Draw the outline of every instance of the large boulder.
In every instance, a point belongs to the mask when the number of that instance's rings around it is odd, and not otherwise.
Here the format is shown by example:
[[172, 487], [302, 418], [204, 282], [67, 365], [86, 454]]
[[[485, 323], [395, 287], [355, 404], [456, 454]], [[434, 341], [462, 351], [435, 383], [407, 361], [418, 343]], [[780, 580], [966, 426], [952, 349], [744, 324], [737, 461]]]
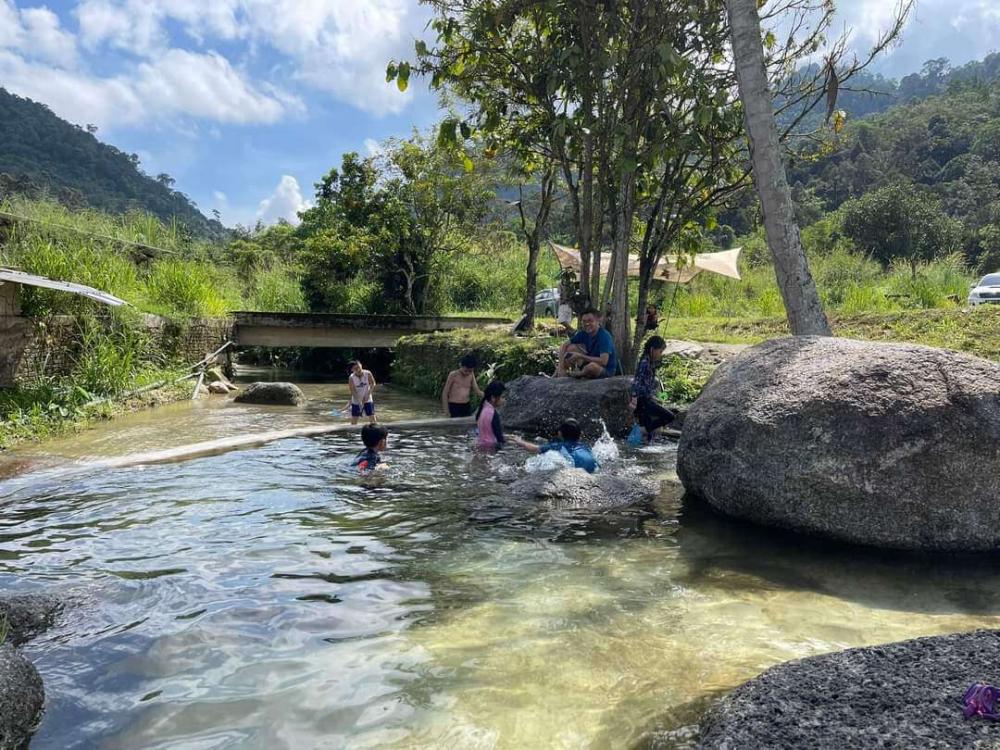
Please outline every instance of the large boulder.
[[872, 546], [917, 550], [990, 550], [1000, 548], [1000, 365], [954, 352], [915, 345], [885, 344], [819, 337], [777, 339], [752, 348], [718, 369], [687, 415], [679, 447], [678, 473], [688, 492], [725, 514], [767, 525]]
[[235, 397], [235, 402], [268, 405], [283, 405], [296, 406], [305, 402], [306, 398], [303, 392], [296, 384], [284, 382], [257, 382], [249, 385]]
[[10, 644], [5, 644], [0, 647], [0, 750], [18, 750], [27, 746], [28, 740], [40, 722], [44, 701], [44, 691], [41, 679], [35, 667]]
[[632, 425], [632, 415], [628, 407], [630, 399], [630, 378], [619, 377], [590, 380], [565, 377], [553, 378], [538, 376], [523, 376], [508, 384], [501, 413], [504, 427], [549, 437], [553, 436], [561, 423], [568, 418], [578, 419], [586, 440], [596, 440], [603, 432], [602, 422], [613, 437], [626, 436]]
[[993, 630], [918, 639], [867, 648], [859, 648], [791, 662], [774, 667], [725, 696], [702, 720], [700, 746], [705, 750], [741, 750], [745, 748], [800, 748], [840, 750], [844, 748], [1000, 748], [1000, 724], [979, 718], [964, 719], [961, 702], [966, 689], [976, 681], [1000, 685], [1000, 631]]
[[530, 473], [511, 484], [510, 491], [515, 497], [540, 502], [554, 509], [583, 509], [604, 510], [652, 501], [659, 493], [659, 484], [648, 480], [604, 474], [590, 474], [581, 469], [567, 468], [553, 471]]

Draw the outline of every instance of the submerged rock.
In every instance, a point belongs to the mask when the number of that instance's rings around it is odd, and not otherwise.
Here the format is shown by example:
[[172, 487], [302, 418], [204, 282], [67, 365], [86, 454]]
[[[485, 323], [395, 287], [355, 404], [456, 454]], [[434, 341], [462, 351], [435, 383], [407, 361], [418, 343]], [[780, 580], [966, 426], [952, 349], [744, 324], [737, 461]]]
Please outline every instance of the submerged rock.
[[282, 382], [257, 382], [249, 385], [240, 393], [236, 396], [235, 401], [243, 403], [271, 405], [288, 405], [295, 406], [306, 402], [306, 397], [299, 387], [292, 383]]
[[528, 474], [510, 485], [510, 492], [516, 497], [527, 500], [540, 501], [555, 509], [610, 509], [653, 500], [659, 492], [658, 483], [642, 479], [623, 477], [606, 474], [589, 474], [581, 469], [565, 468], [553, 471]]
[[51, 627], [62, 608], [61, 601], [52, 596], [41, 594], [24, 594], [0, 598], [0, 621], [5, 621], [7, 625], [7, 641], [15, 645], [20, 645]]
[[749, 350], [718, 369], [686, 417], [678, 453], [678, 473], [688, 492], [725, 514], [767, 525], [865, 545], [916, 550], [992, 550], [1000, 547], [1000, 365], [967, 355], [916, 345], [875, 343], [823, 337], [798, 337], [770, 341]]
[[16, 750], [27, 746], [28, 739], [40, 722], [44, 700], [44, 691], [41, 679], [35, 667], [10, 644], [0, 645], [0, 750]]
[[992, 748], [1000, 745], [1000, 724], [976, 718], [964, 719], [961, 698], [970, 684], [980, 681], [1000, 686], [1000, 631], [993, 630], [916, 639], [799, 660], [776, 666], [737, 688], [706, 714], [701, 723], [701, 749], [798, 748], [841, 750], [845, 748]]
[[550, 378], [539, 376], [523, 376], [508, 384], [501, 413], [505, 429], [521, 430], [551, 438], [561, 423], [569, 417], [579, 420], [585, 440], [596, 440], [603, 432], [602, 422], [613, 437], [624, 437], [632, 426], [632, 414], [628, 407], [630, 399], [630, 378], [620, 377], [589, 380], [570, 378]]

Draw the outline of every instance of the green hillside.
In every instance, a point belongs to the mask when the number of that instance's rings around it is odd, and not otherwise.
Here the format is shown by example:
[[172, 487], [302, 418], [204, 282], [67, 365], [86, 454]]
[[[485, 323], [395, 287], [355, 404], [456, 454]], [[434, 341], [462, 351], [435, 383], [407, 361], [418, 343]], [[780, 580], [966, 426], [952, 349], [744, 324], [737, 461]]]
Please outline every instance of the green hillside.
[[12, 94], [0, 87], [0, 198], [12, 194], [39, 197], [46, 194], [71, 207], [88, 207], [115, 214], [138, 210], [151, 214], [168, 223], [176, 221], [190, 236], [207, 238], [220, 237], [226, 233], [219, 221], [207, 219], [184, 194], [171, 188], [172, 181], [167, 174], [154, 179], [141, 171], [137, 156], [126, 153], [97, 139], [93, 132], [62, 120], [45, 105]]

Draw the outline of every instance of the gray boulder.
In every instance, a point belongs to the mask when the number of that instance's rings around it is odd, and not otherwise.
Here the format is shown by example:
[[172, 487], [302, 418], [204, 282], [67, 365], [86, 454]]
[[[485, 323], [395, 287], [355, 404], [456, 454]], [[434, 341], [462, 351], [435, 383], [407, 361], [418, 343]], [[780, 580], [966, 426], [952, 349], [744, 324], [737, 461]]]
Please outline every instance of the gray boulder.
[[9, 644], [5, 644], [0, 647], [0, 750], [17, 750], [26, 746], [30, 737], [40, 722], [44, 701], [44, 691], [41, 679], [33, 665]]
[[554, 509], [588, 509], [599, 510], [616, 508], [651, 501], [659, 494], [659, 484], [646, 480], [602, 474], [589, 474], [582, 469], [568, 468], [547, 472], [530, 473], [510, 485], [510, 491], [516, 498], [541, 502]]
[[688, 493], [725, 514], [774, 527], [872, 546], [916, 550], [994, 550], [1000, 546], [1000, 364], [949, 351], [913, 345], [875, 343], [820, 337], [777, 339], [752, 348], [718, 369], [686, 416], [678, 454], [678, 473]]
[[625, 437], [632, 426], [632, 415], [628, 407], [630, 396], [630, 378], [620, 377], [588, 380], [565, 377], [561, 378], [549, 378], [538, 376], [523, 376], [508, 384], [501, 413], [505, 429], [514, 429], [548, 437], [554, 436], [559, 425], [568, 417], [579, 420], [585, 440], [596, 440], [602, 433], [602, 420], [613, 437]]
[[268, 405], [283, 405], [296, 406], [305, 402], [306, 398], [301, 389], [293, 383], [281, 382], [257, 382], [249, 385], [235, 397], [235, 402]]
[[3, 597], [0, 601], [0, 621], [5, 621], [7, 625], [7, 641], [15, 645], [20, 645], [51, 627], [62, 608], [62, 603], [54, 597], [41, 594], [26, 594]]
[[959, 748], [995, 748], [1000, 746], [1000, 724], [978, 718], [964, 719], [962, 711], [962, 695], [973, 682], [1000, 684], [1000, 632], [995, 630], [917, 639], [868, 648], [859, 648], [787, 663], [772, 668], [734, 690], [705, 715], [701, 723], [700, 749], [739, 750], [746, 748], [800, 748], [840, 750], [847, 748], [920, 748], [928, 750]]

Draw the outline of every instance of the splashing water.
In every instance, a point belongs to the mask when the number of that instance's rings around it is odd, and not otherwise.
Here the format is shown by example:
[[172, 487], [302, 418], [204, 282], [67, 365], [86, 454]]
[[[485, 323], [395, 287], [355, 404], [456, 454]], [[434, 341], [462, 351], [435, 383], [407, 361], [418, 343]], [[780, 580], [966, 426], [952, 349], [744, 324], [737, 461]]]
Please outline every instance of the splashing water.
[[548, 452], [532, 456], [526, 460], [524, 467], [525, 471], [531, 473], [553, 471], [558, 469], [569, 468], [573, 468], [573, 463], [565, 454], [560, 451], [548, 451]]
[[602, 420], [602, 427], [603, 431], [601, 436], [595, 443], [592, 449], [592, 454], [601, 465], [611, 462], [617, 461], [620, 457], [618, 446], [610, 435], [604, 422]]

